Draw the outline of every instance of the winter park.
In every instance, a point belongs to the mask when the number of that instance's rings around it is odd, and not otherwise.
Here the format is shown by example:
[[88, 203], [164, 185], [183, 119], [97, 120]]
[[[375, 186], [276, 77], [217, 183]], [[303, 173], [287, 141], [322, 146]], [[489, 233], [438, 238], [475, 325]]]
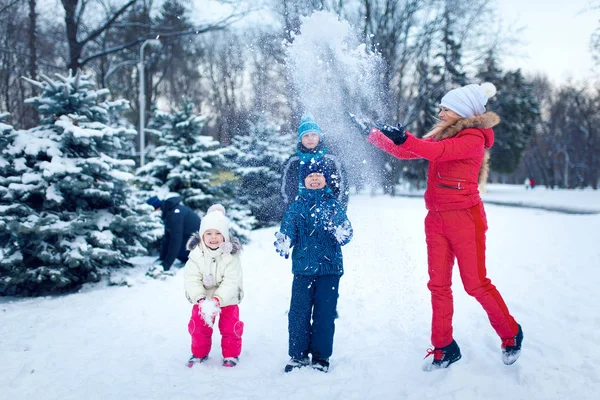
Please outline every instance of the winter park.
[[[249, 399], [595, 399], [600, 389], [598, 291], [600, 192], [599, 76], [594, 65], [585, 73], [559, 61], [548, 63], [518, 39], [534, 40], [540, 18], [549, 23], [560, 15], [570, 51], [585, 48], [580, 65], [598, 61], [597, 4], [577, 1], [542, 10], [522, 6], [521, 21], [506, 23], [513, 0], [363, 0], [359, 1], [77, 0], [0, 1], [0, 394], [6, 399], [183, 399], [194, 397]], [[531, 62], [516, 56], [531, 50]]]

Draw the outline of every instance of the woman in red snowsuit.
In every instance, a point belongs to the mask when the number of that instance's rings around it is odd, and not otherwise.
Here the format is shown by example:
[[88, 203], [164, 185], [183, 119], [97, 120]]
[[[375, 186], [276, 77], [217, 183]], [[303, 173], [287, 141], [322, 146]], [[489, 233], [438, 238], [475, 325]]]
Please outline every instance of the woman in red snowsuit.
[[422, 140], [403, 130], [403, 126], [391, 127], [386, 125], [371, 130], [367, 140], [379, 148], [398, 158], [405, 159], [427, 159], [429, 163], [425, 201], [428, 212], [425, 221], [429, 278], [428, 287], [431, 292], [433, 314], [431, 340], [435, 348], [427, 353], [434, 355], [433, 363], [425, 369], [444, 368], [461, 358], [460, 350], [453, 338], [452, 318], [453, 314], [453, 298], [451, 288], [452, 267], [456, 258], [463, 285], [467, 293], [477, 299], [487, 313], [492, 326], [502, 340], [503, 361], [507, 364], [513, 364], [520, 354], [520, 349], [523, 336], [521, 328], [511, 315], [499, 292], [486, 275], [485, 256], [485, 234], [487, 227], [485, 210], [479, 193], [480, 170], [487, 179], [487, 149], [491, 148], [494, 141], [493, 127], [501, 121], [495, 113], [485, 111], [486, 100], [497, 92], [492, 83], [480, 85], [470, 85], [450, 91], [441, 101], [440, 122]]

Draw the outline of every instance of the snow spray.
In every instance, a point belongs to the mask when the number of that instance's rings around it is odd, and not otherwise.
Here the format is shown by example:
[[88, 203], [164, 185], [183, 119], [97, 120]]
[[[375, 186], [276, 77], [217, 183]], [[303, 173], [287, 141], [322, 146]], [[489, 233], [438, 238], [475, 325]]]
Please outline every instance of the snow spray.
[[294, 36], [291, 43], [286, 43], [286, 53], [287, 69], [294, 87], [295, 93], [303, 108], [298, 114], [305, 112], [312, 114], [324, 133], [327, 146], [342, 159], [351, 176], [364, 179], [369, 168], [367, 161], [371, 149], [347, 115], [348, 112], [369, 118], [375, 121], [384, 120], [386, 115], [382, 94], [380, 78], [384, 63], [379, 55], [369, 51], [366, 44], [362, 43], [350, 24], [331, 12], [318, 11], [306, 17], [302, 17], [299, 35]]

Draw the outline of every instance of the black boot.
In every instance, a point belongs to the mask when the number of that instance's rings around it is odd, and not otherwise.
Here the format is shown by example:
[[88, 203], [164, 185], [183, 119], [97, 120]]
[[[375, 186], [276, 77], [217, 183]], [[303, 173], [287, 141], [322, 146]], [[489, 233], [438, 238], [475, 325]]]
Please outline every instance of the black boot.
[[455, 340], [453, 340], [449, 345], [439, 348], [429, 349], [425, 359], [432, 354], [434, 358], [432, 363], [425, 366], [423, 370], [429, 371], [437, 369], [447, 368], [448, 366], [457, 361], [462, 357], [461, 354], [460, 349]]
[[521, 346], [523, 339], [523, 333], [522, 329], [520, 325], [518, 325], [518, 333], [513, 337], [506, 339], [502, 339], [502, 360], [506, 365], [510, 365], [517, 361], [520, 355], [521, 351]]
[[300, 359], [292, 358], [290, 359], [284, 369], [284, 372], [291, 372], [292, 370], [300, 368], [309, 365], [309, 357], [305, 357]]
[[316, 369], [323, 372], [327, 373], [329, 368], [330, 362], [326, 359], [322, 359], [314, 358], [313, 356], [312, 361], [312, 365], [311, 363], [312, 368]]

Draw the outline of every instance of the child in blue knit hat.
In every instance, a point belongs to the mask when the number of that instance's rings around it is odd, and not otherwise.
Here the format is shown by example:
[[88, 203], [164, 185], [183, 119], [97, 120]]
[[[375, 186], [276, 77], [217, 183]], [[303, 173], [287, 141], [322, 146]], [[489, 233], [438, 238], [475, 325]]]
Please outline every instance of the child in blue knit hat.
[[[289, 349], [290, 360], [284, 370], [288, 372], [309, 365], [318, 370], [327, 372], [329, 368], [329, 359], [332, 354], [339, 283], [340, 279], [343, 274], [343, 263], [341, 247], [351, 240], [353, 231], [345, 212], [345, 208], [335, 197], [331, 188], [334, 170], [328, 161], [324, 159], [319, 161], [312, 160], [300, 165], [300, 176], [303, 181], [303, 186], [297, 198], [286, 211], [274, 244], [278, 253], [287, 259], [292, 248], [292, 267], [293, 277], [291, 302], [288, 315]], [[309, 354], [313, 357], [309, 361]]]
[[303, 186], [303, 181], [300, 176], [300, 168], [302, 164], [312, 161], [319, 161], [325, 159], [331, 167], [331, 180], [329, 186], [334, 195], [341, 204], [346, 208], [348, 200], [348, 192], [347, 177], [342, 164], [336, 156], [329, 154], [326, 146], [323, 141], [323, 134], [318, 124], [310, 114], [304, 114], [298, 128], [298, 143], [296, 153], [289, 158], [284, 164], [282, 168], [282, 183], [280, 192], [282, 197], [284, 210], [295, 200]]

